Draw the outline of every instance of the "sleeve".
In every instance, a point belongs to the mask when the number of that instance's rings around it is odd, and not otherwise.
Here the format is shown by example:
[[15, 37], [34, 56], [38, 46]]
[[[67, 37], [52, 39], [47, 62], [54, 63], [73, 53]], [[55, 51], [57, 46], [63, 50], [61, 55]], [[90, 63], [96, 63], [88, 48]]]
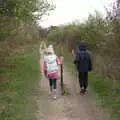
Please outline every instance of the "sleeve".
[[56, 61], [58, 65], [63, 65], [64, 61], [64, 57], [59, 57], [61, 58], [57, 58]]
[[57, 58], [56, 61], [59, 66], [61, 64], [60, 59], [61, 58]]
[[89, 61], [88, 59], [89, 63], [89, 72], [92, 71], [92, 61], [91, 54], [89, 54]]

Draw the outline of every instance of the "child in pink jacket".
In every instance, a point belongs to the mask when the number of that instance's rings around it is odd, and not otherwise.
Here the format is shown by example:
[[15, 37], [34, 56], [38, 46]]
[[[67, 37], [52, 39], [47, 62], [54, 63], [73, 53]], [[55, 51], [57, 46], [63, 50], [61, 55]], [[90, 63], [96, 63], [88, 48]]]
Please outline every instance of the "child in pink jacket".
[[56, 99], [56, 94], [57, 84], [57, 80], [60, 76], [60, 66], [61, 62], [59, 58], [54, 54], [54, 50], [53, 50], [52, 46], [49, 46], [47, 49], [47, 54], [48, 55], [44, 56], [44, 72], [45, 76], [49, 79], [50, 90], [53, 94], [53, 98]]

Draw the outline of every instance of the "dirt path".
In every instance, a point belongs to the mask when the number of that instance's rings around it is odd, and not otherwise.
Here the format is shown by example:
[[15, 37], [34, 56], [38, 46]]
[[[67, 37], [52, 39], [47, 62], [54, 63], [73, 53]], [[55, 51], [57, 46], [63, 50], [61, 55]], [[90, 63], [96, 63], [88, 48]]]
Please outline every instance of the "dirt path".
[[[79, 93], [79, 89], [78, 85], [76, 89], [75, 84], [75, 82], [74, 84], [76, 78], [68, 72], [67, 68], [64, 68], [64, 82], [69, 90], [70, 90], [70, 95], [65, 96], [61, 96], [60, 93], [60, 88], [59, 86], [60, 80], [58, 80], [58, 95], [56, 100], [51, 99], [51, 97], [49, 91], [48, 80], [47, 80], [43, 77], [41, 81], [40, 82], [40, 95], [38, 98], [37, 103], [38, 105], [37, 120], [106, 120], [104, 117], [103, 110], [98, 106], [93, 98], [89, 94], [85, 96], [81, 96], [77, 93]], [[41, 52], [41, 62], [39, 63], [42, 63], [43, 55], [42, 50]]]

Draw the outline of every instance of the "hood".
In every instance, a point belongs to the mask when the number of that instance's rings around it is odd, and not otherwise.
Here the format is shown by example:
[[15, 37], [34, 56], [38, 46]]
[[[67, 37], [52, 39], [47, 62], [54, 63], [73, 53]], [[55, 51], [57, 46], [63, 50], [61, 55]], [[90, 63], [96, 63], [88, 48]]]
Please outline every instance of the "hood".
[[52, 47], [48, 47], [47, 50], [47, 52], [49, 52], [53, 54], [54, 54], [54, 49]]
[[55, 62], [57, 57], [56, 55], [49, 55], [45, 56], [45, 61], [49, 64], [51, 64]]
[[53, 48], [53, 46], [51, 45], [47, 46], [50, 48]]
[[87, 44], [85, 42], [81, 42], [79, 46], [79, 50], [82, 51], [86, 51], [87, 49]]

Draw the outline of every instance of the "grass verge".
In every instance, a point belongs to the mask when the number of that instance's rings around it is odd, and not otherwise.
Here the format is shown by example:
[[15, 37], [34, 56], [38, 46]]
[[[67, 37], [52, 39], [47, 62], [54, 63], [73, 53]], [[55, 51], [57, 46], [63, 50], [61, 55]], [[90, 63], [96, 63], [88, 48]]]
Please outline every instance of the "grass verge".
[[[91, 74], [90, 72], [89, 79], [89, 83], [92, 89], [93, 90], [94, 90], [97, 95], [98, 98], [101, 103], [102, 107], [109, 112], [110, 116], [110, 120], [119, 120], [120, 118], [120, 91], [119, 87], [120, 89], [120, 84], [112, 83], [114, 82], [110, 79], [106, 79], [102, 77], [98, 76], [93, 72]], [[69, 71], [75, 75], [76, 75], [76, 70], [72, 60], [73, 60], [72, 55], [71, 57], [71, 53], [67, 52], [63, 48], [62, 50], [64, 51], [61, 51], [65, 59], [65, 63], [69, 69]], [[56, 48], [57, 53], [59, 56], [60, 52], [59, 50], [58, 52]]]
[[36, 102], [36, 100], [35, 100], [38, 93], [37, 86], [40, 79], [39, 62], [39, 58], [38, 47], [40, 46], [32, 46], [31, 48], [23, 53], [18, 54], [10, 57], [8, 57], [7, 62], [8, 60], [10, 64], [14, 65], [14, 67], [10, 67], [6, 69], [0, 69], [0, 72], [4, 75], [8, 82], [3, 84], [0, 83], [0, 120], [35, 120], [35, 113], [37, 109]]

